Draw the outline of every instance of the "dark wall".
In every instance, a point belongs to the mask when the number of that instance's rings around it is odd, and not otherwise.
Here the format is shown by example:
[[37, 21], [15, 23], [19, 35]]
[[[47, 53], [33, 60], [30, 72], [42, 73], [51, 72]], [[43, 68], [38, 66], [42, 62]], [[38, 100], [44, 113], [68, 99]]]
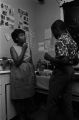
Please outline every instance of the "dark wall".
[[66, 3], [63, 5], [64, 15], [64, 20], [67, 26], [70, 33], [76, 42], [77, 42], [79, 48], [79, 1], [76, 0], [76, 1], [68, 3]]

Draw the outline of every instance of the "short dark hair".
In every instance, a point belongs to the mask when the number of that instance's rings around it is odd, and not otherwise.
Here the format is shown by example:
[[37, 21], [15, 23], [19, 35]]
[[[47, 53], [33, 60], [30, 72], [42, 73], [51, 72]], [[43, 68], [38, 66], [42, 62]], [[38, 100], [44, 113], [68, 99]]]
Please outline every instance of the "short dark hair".
[[17, 36], [21, 33], [24, 33], [25, 35], [25, 31], [22, 29], [15, 29], [11, 34], [11, 36], [14, 42], [17, 43], [16, 37], [17, 38], [19, 37]]
[[67, 29], [65, 24], [64, 21], [60, 20], [56, 20], [51, 26], [51, 30], [56, 39], [62, 35], [60, 34], [67, 32]]

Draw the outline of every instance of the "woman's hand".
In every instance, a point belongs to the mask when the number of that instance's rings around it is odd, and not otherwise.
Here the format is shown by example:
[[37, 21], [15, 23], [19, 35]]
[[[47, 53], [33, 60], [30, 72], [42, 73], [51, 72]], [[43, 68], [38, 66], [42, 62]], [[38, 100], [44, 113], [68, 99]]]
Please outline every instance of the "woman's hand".
[[24, 43], [23, 46], [23, 50], [26, 50], [28, 47], [28, 43]]

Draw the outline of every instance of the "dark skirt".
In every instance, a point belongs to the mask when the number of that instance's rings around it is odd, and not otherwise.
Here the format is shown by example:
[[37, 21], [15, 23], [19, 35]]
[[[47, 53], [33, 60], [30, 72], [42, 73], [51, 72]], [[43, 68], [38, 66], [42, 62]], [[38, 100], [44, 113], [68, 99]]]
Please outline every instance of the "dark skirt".
[[11, 80], [10, 78], [11, 82], [11, 99], [24, 99], [30, 97], [32, 97], [35, 93], [35, 84], [34, 71], [33, 67], [31, 63], [27, 62], [28, 63], [22, 63], [19, 67], [13, 66], [11, 69]]

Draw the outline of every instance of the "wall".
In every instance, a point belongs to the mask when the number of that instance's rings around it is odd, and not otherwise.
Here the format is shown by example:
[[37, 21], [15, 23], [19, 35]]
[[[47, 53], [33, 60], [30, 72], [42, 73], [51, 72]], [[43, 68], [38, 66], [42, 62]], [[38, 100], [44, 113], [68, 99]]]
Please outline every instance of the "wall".
[[[33, 31], [34, 34], [34, 23], [35, 19], [34, 21], [35, 17], [34, 13], [36, 13], [34, 11], [35, 7], [35, 3], [30, 0], [1, 0], [1, 1], [6, 3], [7, 4], [11, 5], [12, 7], [13, 9], [14, 7], [15, 21], [15, 29], [17, 26], [17, 14], [18, 8], [20, 8], [24, 10], [28, 10], [27, 11], [29, 15], [29, 24], [31, 31]], [[12, 30], [7, 27], [3, 27], [1, 28], [0, 29], [0, 58], [4, 56], [9, 57], [10, 57], [10, 52], [9, 51], [10, 47], [13, 43], [12, 39], [11, 41], [6, 41], [5, 34], [5, 33], [9, 33], [9, 34], [14, 30]]]
[[[33, 36], [32, 37], [32, 47], [33, 59], [33, 60], [35, 64], [42, 55], [43, 57], [43, 53], [39, 52], [38, 49], [38, 42], [43, 41], [44, 39], [44, 31], [45, 29], [50, 27], [53, 22], [54, 20], [55, 22], [55, 20], [60, 18], [60, 9], [56, 0], [45, 0], [45, 4], [42, 5], [37, 2], [34, 2], [34, 0], [0, 0], [6, 3], [11, 5], [14, 8], [15, 12], [15, 17], [16, 21], [15, 26], [17, 26], [17, 9], [20, 8], [21, 8], [28, 11], [29, 15], [30, 28], [32, 31]], [[6, 28], [0, 28], [0, 58], [4, 56], [10, 57], [10, 53], [9, 51], [10, 47], [13, 43], [12, 40], [8, 42], [7, 42], [5, 38], [4, 33], [8, 31], [11, 32], [8, 28], [4, 29]], [[54, 39], [53, 40], [54, 42]]]
[[[44, 39], [44, 32], [46, 28], [50, 28], [51, 24], [57, 19], [60, 19], [60, 9], [56, 0], [45, 0], [45, 4], [40, 4], [36, 3], [36, 8], [35, 12], [36, 16], [36, 25], [35, 23], [36, 27], [36, 38], [37, 42], [43, 41]], [[43, 57], [43, 53], [39, 52], [37, 52], [36, 55], [36, 60], [38, 60], [38, 58], [42, 57], [41, 58]], [[38, 43], [36, 47], [37, 47], [38, 50]], [[54, 37], [53, 40], [54, 42]]]

